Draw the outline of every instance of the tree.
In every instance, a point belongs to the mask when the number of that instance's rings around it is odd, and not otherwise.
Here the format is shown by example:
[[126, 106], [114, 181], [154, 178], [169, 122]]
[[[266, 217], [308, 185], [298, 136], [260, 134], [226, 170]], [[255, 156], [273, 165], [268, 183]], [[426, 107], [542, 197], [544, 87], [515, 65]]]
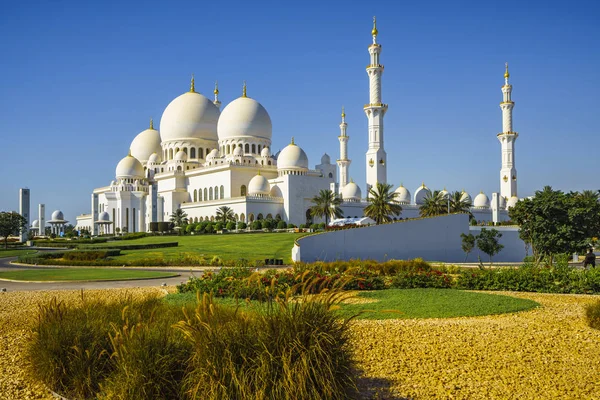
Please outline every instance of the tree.
[[402, 211], [402, 207], [396, 199], [399, 193], [392, 191], [392, 185], [390, 184], [377, 182], [374, 188], [369, 189], [368, 204], [364, 211], [364, 215], [374, 220], [377, 225], [383, 223], [392, 221], [394, 216], [399, 216]]
[[8, 248], [8, 237], [11, 235], [18, 235], [27, 229], [27, 220], [23, 216], [18, 213], [13, 211], [14, 212], [0, 212], [0, 236], [4, 238], [4, 242], [5, 248]]
[[450, 213], [465, 213], [469, 214], [470, 219], [474, 217], [471, 215], [470, 209], [472, 205], [471, 201], [463, 198], [463, 192], [454, 191], [450, 195]]
[[340, 205], [342, 202], [341, 198], [330, 190], [320, 190], [319, 194], [311, 199], [311, 201], [314, 205], [309, 210], [311, 216], [320, 217], [325, 217], [325, 222], [327, 226], [330, 217], [341, 218], [343, 215]]
[[492, 261], [492, 257], [500, 252], [504, 247], [503, 245], [499, 243], [499, 238], [502, 238], [502, 233], [495, 229], [488, 230], [483, 227], [479, 235], [477, 235], [477, 247], [483, 252], [489, 256], [491, 265]]
[[448, 202], [446, 197], [443, 192], [437, 190], [427, 193], [423, 200], [423, 202], [420, 207], [420, 217], [430, 217], [439, 215], [446, 214], [448, 209]]
[[468, 235], [461, 233], [462, 242], [461, 245], [462, 250], [466, 253], [465, 262], [466, 262], [470, 253], [474, 249], [476, 242], [476, 238], [473, 234], [469, 233]]
[[188, 224], [188, 220], [187, 215], [181, 208], [177, 208], [173, 214], [171, 215], [170, 222], [176, 227], [181, 227]]
[[218, 208], [216, 214], [216, 221], [220, 221], [224, 224], [226, 224], [231, 221], [235, 221], [235, 216], [233, 211], [230, 207], [226, 206], [221, 206], [223, 207]]

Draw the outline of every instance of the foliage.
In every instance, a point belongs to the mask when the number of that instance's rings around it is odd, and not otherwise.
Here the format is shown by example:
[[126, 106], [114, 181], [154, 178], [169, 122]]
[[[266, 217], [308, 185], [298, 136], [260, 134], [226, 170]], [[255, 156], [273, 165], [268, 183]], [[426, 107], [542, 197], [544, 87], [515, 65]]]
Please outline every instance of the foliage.
[[227, 206], [222, 206], [217, 209], [215, 220], [221, 222], [225, 225], [229, 222], [235, 222], [235, 215], [233, 209]]
[[281, 220], [277, 223], [277, 229], [286, 229], [287, 227], [287, 223], [285, 221]]
[[595, 329], [600, 330], [600, 300], [592, 304], [587, 305], [585, 311], [586, 319], [589, 326]]
[[237, 223], [237, 229], [241, 230], [245, 230], [247, 228], [247, 224], [245, 222], [241, 222], [241, 221]]
[[126, 240], [134, 240], [143, 238], [147, 236], [147, 232], [136, 232], [134, 233], [129, 233], [124, 235], [118, 236], [113, 237], [111, 240], [117, 240], [115, 241]]
[[420, 270], [415, 271], [402, 271], [395, 275], [391, 283], [391, 287], [401, 289], [424, 288], [451, 288], [453, 283], [450, 276], [438, 270], [432, 270], [428, 271]]
[[461, 233], [461, 240], [462, 238], [461, 248], [466, 255], [465, 259], [465, 263], [467, 260], [469, 255], [475, 247], [476, 243], [476, 238], [473, 234], [469, 233], [468, 235]]
[[6, 212], [2, 211], [0, 214], [0, 237], [3, 237], [5, 250], [8, 248], [8, 236], [13, 235], [18, 235], [26, 229], [27, 229], [27, 219], [22, 216], [16, 212]]
[[541, 191], [537, 191], [534, 197], [521, 200], [509, 210], [509, 218], [520, 226], [519, 234], [522, 240], [531, 245], [533, 253], [537, 263], [547, 256], [552, 264], [552, 258], [555, 254], [581, 252], [589, 245], [592, 237], [598, 237], [600, 232], [600, 204], [596, 195], [589, 191], [582, 193], [575, 192], [565, 193], [547, 186]]
[[446, 197], [443, 192], [439, 190], [436, 190], [432, 192], [428, 192], [424, 198], [422, 203], [419, 208], [419, 212], [421, 217], [430, 217], [445, 214], [447, 214], [448, 210], [448, 201]]
[[504, 247], [503, 245], [499, 244], [499, 238], [502, 237], [502, 233], [495, 229], [488, 230], [484, 228], [482, 228], [480, 233], [477, 237], [477, 247], [483, 252], [489, 256], [491, 265], [493, 256], [499, 253]]
[[183, 226], [188, 224], [188, 220], [187, 213], [180, 208], [177, 208], [173, 213], [170, 218], [170, 222], [176, 227], [183, 227]]
[[256, 220], [251, 223], [251, 229], [254, 230], [258, 230], [262, 229], [262, 225], [261, 221], [257, 220]]
[[463, 198], [464, 192], [453, 191], [450, 195], [450, 213], [468, 213], [471, 219], [473, 217], [470, 211], [472, 205], [470, 200]]
[[226, 229], [229, 231], [237, 229], [236, 228], [236, 223], [233, 221], [229, 221], [226, 225]]
[[319, 194], [313, 197], [311, 201], [314, 205], [310, 209], [311, 216], [318, 217], [325, 217], [325, 223], [327, 226], [330, 218], [339, 218], [343, 217], [343, 213], [340, 207], [342, 200], [338, 195], [329, 190], [320, 190]]
[[392, 191], [392, 185], [390, 184], [377, 182], [375, 187], [370, 189], [368, 199], [369, 204], [364, 208], [364, 215], [374, 220], [377, 225], [387, 222], [391, 222], [394, 216], [399, 216], [403, 209], [396, 199], [399, 193]]

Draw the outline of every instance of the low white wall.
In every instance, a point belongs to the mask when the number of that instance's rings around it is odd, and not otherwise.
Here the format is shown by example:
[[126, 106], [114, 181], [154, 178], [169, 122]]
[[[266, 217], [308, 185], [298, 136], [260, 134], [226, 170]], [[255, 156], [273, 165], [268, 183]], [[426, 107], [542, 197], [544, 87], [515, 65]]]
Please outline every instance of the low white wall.
[[[429, 261], [456, 262], [464, 262], [465, 255], [461, 248], [461, 233], [469, 234], [470, 230], [467, 214], [453, 214], [437, 217], [402, 221], [390, 224], [329, 232], [300, 238], [292, 250], [292, 260], [305, 262], [362, 259], [371, 259], [381, 261], [392, 259], [411, 259], [419, 257]], [[522, 261], [525, 254], [523, 242], [518, 238], [518, 228], [494, 227], [504, 233], [500, 241], [506, 247], [494, 257], [494, 261], [513, 262]], [[470, 261], [477, 261], [477, 248], [469, 257]], [[477, 234], [476, 230], [482, 227], [474, 227], [473, 234]], [[481, 258], [485, 261], [487, 256], [483, 253]]]

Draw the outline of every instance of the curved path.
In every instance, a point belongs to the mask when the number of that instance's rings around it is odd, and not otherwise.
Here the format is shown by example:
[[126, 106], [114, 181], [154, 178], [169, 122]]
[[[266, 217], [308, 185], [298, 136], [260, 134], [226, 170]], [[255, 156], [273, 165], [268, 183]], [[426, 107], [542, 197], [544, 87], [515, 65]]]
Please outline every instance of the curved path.
[[[168, 278], [145, 279], [135, 280], [83, 282], [57, 282], [49, 283], [20, 282], [4, 281], [0, 280], [0, 289], [3, 288], [9, 291], [25, 291], [48, 290], [99, 289], [114, 288], [128, 288], [143, 287], [160, 286], [164, 283], [169, 286], [173, 286], [187, 281], [191, 275], [200, 276], [207, 268], [201, 269], [181, 269], [165, 267], [153, 268], [148, 268], [140, 267], [138, 268], [123, 268], [126, 269], [155, 271], [174, 272], [180, 274], [180, 276]], [[0, 271], [6, 271], [18, 269], [44, 269], [50, 266], [39, 267], [41, 266], [18, 265], [10, 264], [18, 258], [16, 257], [8, 257], [6, 258], [0, 258]]]

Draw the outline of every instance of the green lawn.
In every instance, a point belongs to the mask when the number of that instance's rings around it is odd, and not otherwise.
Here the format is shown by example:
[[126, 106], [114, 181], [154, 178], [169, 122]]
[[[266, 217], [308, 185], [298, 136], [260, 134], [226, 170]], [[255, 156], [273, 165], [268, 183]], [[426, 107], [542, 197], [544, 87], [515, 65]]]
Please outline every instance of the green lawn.
[[19, 270], [0, 272], [0, 279], [7, 279], [27, 281], [91, 281], [114, 280], [129, 280], [149, 278], [162, 278], [178, 276], [179, 274], [156, 271], [147, 271], [125, 270], [110, 268], [49, 268], [47, 269]]
[[[502, 295], [473, 292], [449, 289], [389, 289], [385, 290], [362, 292], [358, 293], [358, 299], [370, 299], [376, 302], [357, 304], [343, 304], [337, 312], [344, 317], [348, 317], [358, 314], [358, 319], [363, 319], [432, 318], [445, 318], [478, 316], [516, 312], [532, 309], [540, 305], [535, 301]], [[166, 301], [181, 306], [196, 302], [196, 293], [184, 293], [182, 294], [171, 294], [166, 297]], [[240, 301], [230, 298], [217, 298], [217, 303], [233, 306], [238, 304], [245, 309], [262, 309], [265, 305], [255, 301], [248, 302]]]
[[302, 233], [257, 233], [251, 234], [198, 235], [194, 236], [156, 236], [133, 240], [104, 243], [100, 245], [109, 248], [116, 243], [121, 244], [136, 244], [170, 242], [178, 242], [180, 246], [176, 247], [144, 250], [132, 250], [122, 251], [122, 255], [113, 258], [125, 262], [149, 258], [171, 260], [203, 256], [209, 260], [216, 256], [226, 260], [236, 260], [242, 258], [250, 260], [263, 260], [267, 258], [283, 259], [285, 263], [291, 263], [291, 252], [295, 239], [306, 234]]
[[6, 250], [4, 249], [0, 249], [0, 258], [10, 257], [14, 257], [27, 254], [34, 253], [36, 252], [36, 250], [28, 249], [10, 249]]

